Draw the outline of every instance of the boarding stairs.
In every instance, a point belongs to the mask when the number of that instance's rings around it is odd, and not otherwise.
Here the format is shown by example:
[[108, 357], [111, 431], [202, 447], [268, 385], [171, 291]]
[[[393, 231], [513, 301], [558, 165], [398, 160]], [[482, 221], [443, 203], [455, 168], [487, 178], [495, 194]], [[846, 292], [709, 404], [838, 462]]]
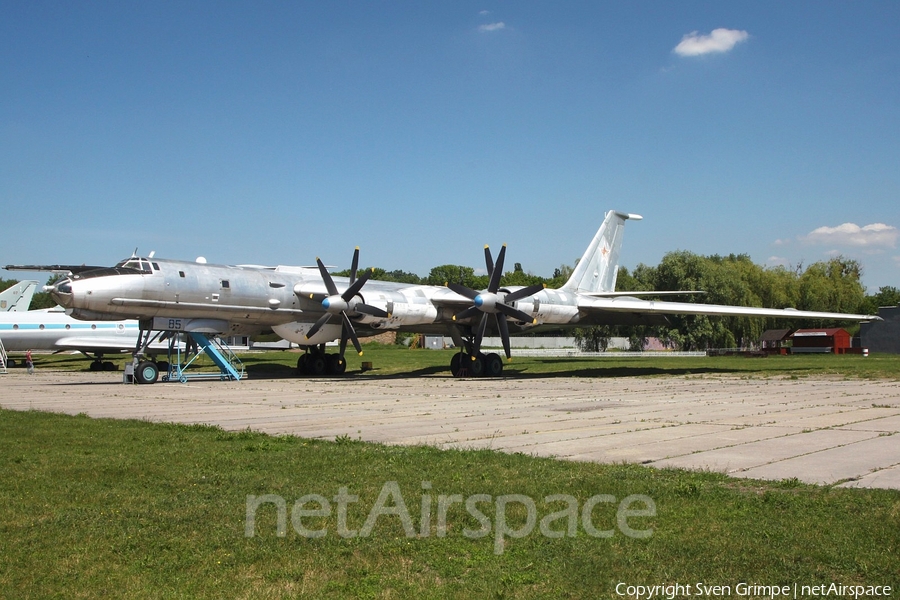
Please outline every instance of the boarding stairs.
[[7, 357], [5, 349], [3, 345], [2, 340], [0, 340], [0, 374], [8, 374], [7, 367]]
[[[176, 380], [185, 382], [189, 379], [211, 378], [225, 380], [241, 380], [245, 375], [244, 365], [236, 355], [222, 342], [217, 338], [198, 332], [188, 332], [187, 334], [197, 345], [198, 349], [195, 355], [182, 366], [181, 361], [181, 350], [179, 346], [177, 359], [171, 367], [170, 373], [164, 380]], [[220, 373], [196, 372], [186, 373], [186, 369], [204, 353], [209, 357], [220, 370]]]

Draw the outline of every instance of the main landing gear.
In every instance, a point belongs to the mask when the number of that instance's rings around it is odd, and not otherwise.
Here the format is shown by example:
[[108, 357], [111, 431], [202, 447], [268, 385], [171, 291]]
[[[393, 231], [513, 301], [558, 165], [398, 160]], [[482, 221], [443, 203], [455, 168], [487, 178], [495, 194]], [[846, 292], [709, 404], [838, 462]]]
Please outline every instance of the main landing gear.
[[480, 352], [473, 354], [462, 351], [453, 355], [450, 365], [451, 372], [454, 377], [478, 377], [482, 376], [497, 377], [501, 376], [503, 371], [503, 361], [500, 355], [496, 353], [485, 354]]
[[93, 372], [106, 371], [113, 371], [117, 370], [117, 366], [113, 362], [109, 361], [102, 361], [102, 356], [98, 356], [90, 363], [89, 370]]
[[320, 376], [338, 376], [344, 374], [347, 366], [346, 359], [340, 354], [326, 353], [324, 344], [317, 347], [307, 348], [307, 352], [303, 354], [298, 358], [297, 367], [299, 373], [303, 375]]

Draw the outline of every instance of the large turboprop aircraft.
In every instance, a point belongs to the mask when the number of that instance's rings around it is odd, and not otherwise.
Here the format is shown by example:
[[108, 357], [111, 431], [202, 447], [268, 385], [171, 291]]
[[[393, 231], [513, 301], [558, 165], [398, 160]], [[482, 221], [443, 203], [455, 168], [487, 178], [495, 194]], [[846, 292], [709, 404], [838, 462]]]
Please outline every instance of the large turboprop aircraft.
[[[509, 335], [539, 328], [555, 329], [568, 326], [661, 324], [667, 314], [691, 314], [829, 319], [862, 321], [877, 319], [873, 316], [638, 299], [642, 292], [614, 292], [625, 220], [640, 220], [639, 216], [610, 210], [567, 282], [559, 289], [499, 285], [507, 248], [501, 248], [496, 261], [486, 246], [485, 259], [490, 282], [486, 290], [473, 290], [452, 283], [445, 286], [414, 285], [370, 280], [368, 271], [357, 279], [358, 250], [354, 253], [350, 278], [333, 277], [318, 258], [316, 267], [292, 267], [230, 266], [132, 256], [110, 268], [78, 268], [47, 291], [74, 318], [89, 320], [139, 319], [145, 331], [194, 331], [223, 334], [250, 334], [271, 329], [277, 334], [308, 349], [298, 361], [299, 371], [314, 374], [342, 374], [346, 368], [344, 354], [348, 340], [361, 353], [358, 337], [390, 330], [449, 334], [461, 351], [452, 358], [451, 370], [455, 376], [501, 375], [504, 363], [499, 355], [481, 353], [481, 341], [488, 330], [500, 334], [506, 356], [510, 357]], [[340, 339], [338, 354], [325, 354], [325, 343]], [[657, 297], [660, 292], [644, 292]]]

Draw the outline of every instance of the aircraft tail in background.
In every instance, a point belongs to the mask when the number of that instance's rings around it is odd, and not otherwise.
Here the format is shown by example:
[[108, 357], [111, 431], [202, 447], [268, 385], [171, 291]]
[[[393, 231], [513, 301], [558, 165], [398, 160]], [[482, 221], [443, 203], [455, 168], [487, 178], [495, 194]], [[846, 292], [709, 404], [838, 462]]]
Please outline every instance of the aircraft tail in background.
[[593, 239], [574, 269], [570, 277], [561, 289], [583, 294], [614, 293], [618, 269], [619, 258], [626, 219], [637, 220], [643, 219], [640, 215], [609, 211]]
[[0, 293], [0, 312], [23, 312], [28, 310], [35, 292], [39, 283], [38, 281], [26, 280], [17, 283]]

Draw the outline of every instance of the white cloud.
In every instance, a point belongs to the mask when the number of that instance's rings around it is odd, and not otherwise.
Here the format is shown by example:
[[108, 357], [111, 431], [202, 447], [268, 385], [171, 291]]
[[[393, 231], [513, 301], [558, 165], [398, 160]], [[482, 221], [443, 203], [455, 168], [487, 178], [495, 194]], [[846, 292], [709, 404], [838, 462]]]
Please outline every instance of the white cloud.
[[481, 32], [491, 32], [501, 30], [506, 27], [504, 22], [495, 22], [497, 23], [486, 24], [479, 26], [478, 30]]
[[900, 235], [900, 231], [895, 227], [881, 223], [875, 223], [861, 227], [853, 223], [845, 223], [835, 227], [829, 227], [825, 226], [817, 228], [805, 236], [799, 237], [803, 241], [813, 244], [821, 244], [875, 248], [881, 247], [886, 248], [894, 248]]
[[712, 53], [720, 53], [730, 51], [735, 45], [748, 39], [750, 35], [745, 31], [720, 28], [714, 30], [708, 35], [702, 35], [695, 31], [684, 36], [680, 43], [672, 51], [681, 56], [697, 56]]
[[481, 10], [479, 13], [479, 15], [484, 16], [491, 14], [491, 11], [487, 10]]

